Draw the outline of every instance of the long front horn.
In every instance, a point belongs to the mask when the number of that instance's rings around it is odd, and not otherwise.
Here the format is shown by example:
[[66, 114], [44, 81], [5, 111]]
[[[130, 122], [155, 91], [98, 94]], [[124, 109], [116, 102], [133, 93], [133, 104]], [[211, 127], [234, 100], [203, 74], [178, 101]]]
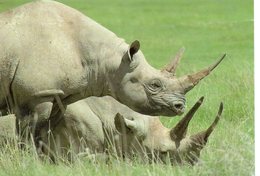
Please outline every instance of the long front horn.
[[177, 144], [185, 137], [189, 123], [193, 116], [200, 106], [202, 104], [204, 97], [201, 97], [189, 111], [177, 124], [173, 129], [171, 129], [170, 133], [171, 139], [177, 143]]
[[210, 74], [211, 71], [219, 65], [221, 61], [225, 58], [226, 54], [224, 54], [216, 63], [211, 66], [196, 73], [184, 76], [178, 79], [184, 90], [184, 93], [186, 93], [199, 83], [199, 81], [205, 77]]
[[180, 61], [185, 50], [185, 49], [183, 46], [177, 53], [171, 62], [164, 67], [161, 71], [164, 72], [168, 72], [173, 74], [174, 76], [177, 67]]
[[208, 139], [208, 138], [212, 132], [215, 128], [220, 119], [223, 109], [223, 104], [221, 101], [219, 108], [218, 113], [214, 121], [207, 130], [203, 131], [191, 136], [191, 139], [196, 143], [201, 145], [205, 145], [207, 143]]

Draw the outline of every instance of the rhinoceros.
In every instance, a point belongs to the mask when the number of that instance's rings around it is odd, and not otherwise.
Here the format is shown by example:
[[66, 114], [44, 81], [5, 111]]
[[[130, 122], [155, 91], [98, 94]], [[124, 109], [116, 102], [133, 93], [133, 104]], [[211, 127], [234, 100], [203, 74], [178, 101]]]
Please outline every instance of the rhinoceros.
[[195, 86], [199, 81], [210, 73], [222, 60], [224, 56], [215, 64], [201, 71], [178, 78], [173, 74], [179, 59], [172, 62], [161, 70], [157, 70], [148, 64], [143, 54], [139, 49], [141, 44], [136, 40], [129, 45], [121, 38], [117, 37], [115, 34], [76, 10], [69, 7], [58, 2], [45, 0], [32, 2], [0, 14], [0, 84], [1, 89], [0, 96], [0, 109], [10, 108], [19, 118], [25, 117], [29, 114], [34, 117], [34, 121], [48, 119], [54, 112], [54, 107], [58, 107], [64, 111], [63, 107], [78, 100], [91, 96], [102, 96], [109, 95], [138, 112], [151, 115], [158, 115], [173, 116], [183, 114], [185, 106], [185, 94]]
[[[186, 115], [178, 122], [174, 128], [170, 129], [163, 126], [158, 116], [149, 116], [138, 113], [108, 96], [103, 97], [91, 97], [81, 100], [69, 105], [66, 110], [64, 117], [60, 122], [50, 128], [47, 126], [41, 129], [40, 140], [42, 151], [55, 159], [58, 156], [66, 157], [68, 153], [73, 154], [79, 154], [87, 151], [91, 153], [109, 153], [117, 156], [130, 158], [134, 155], [139, 155], [144, 159], [155, 159], [155, 161], [161, 161], [166, 162], [168, 157], [172, 164], [183, 163], [195, 164], [200, 156], [200, 152], [206, 144], [209, 136], [218, 122], [224, 106], [221, 103], [217, 117], [210, 127], [206, 130], [197, 134], [186, 137], [187, 128], [191, 119], [202, 103], [203, 97], [199, 99]], [[46, 130], [50, 131], [47, 136]]]

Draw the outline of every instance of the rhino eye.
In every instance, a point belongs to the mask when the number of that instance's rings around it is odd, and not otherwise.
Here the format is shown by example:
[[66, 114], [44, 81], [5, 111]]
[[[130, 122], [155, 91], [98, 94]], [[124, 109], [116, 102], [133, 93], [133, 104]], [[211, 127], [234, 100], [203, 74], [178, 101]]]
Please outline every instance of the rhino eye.
[[130, 81], [133, 83], [135, 83], [139, 81], [135, 78], [131, 78]]
[[151, 86], [151, 87], [155, 89], [160, 88], [160, 85], [156, 83], [152, 83]]
[[157, 90], [162, 88], [162, 85], [160, 81], [158, 80], [153, 80], [149, 85], [152, 89]]

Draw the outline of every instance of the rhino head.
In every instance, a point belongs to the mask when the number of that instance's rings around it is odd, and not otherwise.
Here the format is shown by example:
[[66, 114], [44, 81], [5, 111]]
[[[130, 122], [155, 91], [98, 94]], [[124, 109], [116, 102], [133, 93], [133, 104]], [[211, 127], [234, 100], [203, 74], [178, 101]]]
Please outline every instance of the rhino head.
[[141, 51], [139, 51], [140, 45], [139, 41], [134, 41], [125, 53], [117, 70], [110, 79], [111, 88], [112, 92], [112, 96], [122, 103], [126, 105], [137, 112], [148, 115], [156, 115], [173, 116], [182, 114], [185, 109], [185, 94], [200, 82], [199, 81], [205, 77], [222, 61], [225, 56], [224, 55], [213, 65], [196, 73], [183, 76], [178, 79], [175, 75], [175, 71], [178, 64], [183, 53], [184, 49], [181, 49], [171, 63], [165, 66], [162, 70], [158, 70], [150, 66], [146, 61]]
[[[159, 118], [153, 118], [149, 117], [145, 119], [148, 120], [148, 124], [144, 119], [143, 121], [137, 118], [131, 118], [133, 119], [126, 118], [119, 114], [116, 115], [115, 120], [115, 125], [118, 131], [122, 133], [123, 138], [127, 139], [128, 148], [125, 148], [129, 154], [138, 152], [142, 154], [155, 161], [160, 161], [164, 162], [170, 161], [171, 164], [180, 164], [187, 163], [193, 165], [197, 163], [200, 157], [201, 150], [204, 148], [208, 140], [208, 138], [214, 129], [218, 122], [222, 113], [223, 109], [223, 105], [221, 102], [218, 113], [214, 121], [207, 130], [198, 133], [190, 136], [186, 137], [187, 129], [190, 121], [195, 113], [203, 102], [203, 98], [202, 96], [184, 117], [178, 122], [174, 128], [170, 129], [163, 126], [160, 122]], [[122, 130], [124, 126], [127, 129]], [[136, 139], [137, 140], [133, 140], [135, 135]]]

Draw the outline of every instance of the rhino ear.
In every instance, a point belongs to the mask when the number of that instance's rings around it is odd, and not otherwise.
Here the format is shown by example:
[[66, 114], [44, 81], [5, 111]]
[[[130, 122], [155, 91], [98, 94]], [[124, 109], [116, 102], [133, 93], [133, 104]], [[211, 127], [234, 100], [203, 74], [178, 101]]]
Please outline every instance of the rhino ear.
[[131, 62], [132, 60], [133, 62], [133, 58], [134, 54], [135, 54], [139, 51], [140, 47], [140, 42], [138, 40], [134, 40], [136, 41], [132, 42], [129, 48], [127, 54], [128, 52], [128, 56]]
[[117, 113], [114, 120], [115, 126], [117, 130], [121, 133], [127, 133], [131, 131], [132, 131], [132, 132], [136, 130], [137, 126], [135, 121], [134, 120], [130, 120], [125, 118], [119, 113]]

